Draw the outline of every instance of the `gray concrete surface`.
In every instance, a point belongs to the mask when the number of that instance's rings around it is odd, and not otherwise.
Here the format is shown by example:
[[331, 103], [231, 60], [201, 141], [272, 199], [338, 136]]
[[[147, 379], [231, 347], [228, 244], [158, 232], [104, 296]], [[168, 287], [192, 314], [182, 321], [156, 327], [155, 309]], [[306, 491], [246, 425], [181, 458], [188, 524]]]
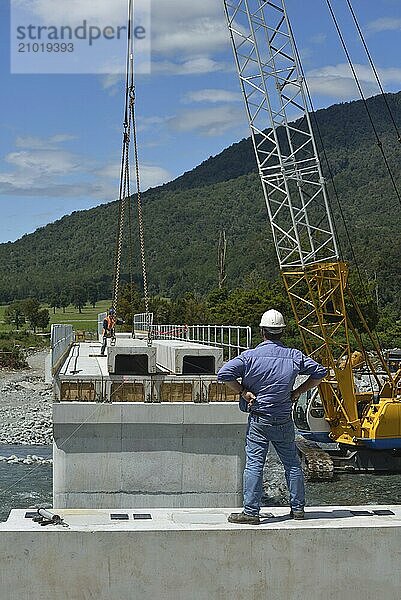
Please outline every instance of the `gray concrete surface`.
[[[325, 507], [309, 507], [306, 520], [302, 522], [289, 521], [285, 508], [272, 508], [274, 518], [265, 520], [260, 526], [240, 526], [227, 523], [228, 510], [150, 510], [152, 520], [133, 520], [133, 514], [139, 510], [127, 510], [129, 521], [110, 521], [110, 511], [66, 510], [61, 513], [70, 528], [55, 526], [42, 527], [24, 518], [25, 511], [13, 511], [9, 520], [0, 526], [0, 597], [4, 600], [174, 600], [345, 600], [353, 598], [368, 600], [399, 600], [401, 586], [400, 547], [401, 506], [389, 506], [395, 516], [374, 516], [371, 511], [376, 507]], [[361, 509], [371, 512], [369, 516], [354, 516], [350, 510]]]
[[[148, 348], [146, 341], [138, 339], [117, 337], [116, 340], [115, 345], [108, 345], [107, 350], [107, 362], [108, 372], [111, 374], [117, 373], [116, 366], [119, 356], [131, 357], [133, 362], [137, 356], [142, 356], [146, 357], [148, 369], [148, 373], [157, 373], [156, 360], [157, 349], [153, 346]], [[136, 372], [133, 369], [132, 374], [144, 374], [141, 372]]]
[[161, 404], [127, 403], [99, 404], [77, 403], [58, 403], [53, 406], [54, 440], [54, 506], [74, 508], [107, 508], [115, 506], [176, 507], [201, 507], [242, 506], [242, 476], [244, 464], [244, 444], [246, 416], [239, 411], [236, 403], [193, 404], [180, 402]]
[[185, 357], [195, 357], [195, 361], [197, 357], [211, 357], [214, 367], [213, 371], [207, 371], [210, 375], [210, 372], [217, 373], [223, 364], [223, 349], [201, 344], [179, 340], [154, 340], [153, 345], [157, 351], [157, 363], [172, 373], [179, 374], [183, 374], [184, 370], [183, 365]]

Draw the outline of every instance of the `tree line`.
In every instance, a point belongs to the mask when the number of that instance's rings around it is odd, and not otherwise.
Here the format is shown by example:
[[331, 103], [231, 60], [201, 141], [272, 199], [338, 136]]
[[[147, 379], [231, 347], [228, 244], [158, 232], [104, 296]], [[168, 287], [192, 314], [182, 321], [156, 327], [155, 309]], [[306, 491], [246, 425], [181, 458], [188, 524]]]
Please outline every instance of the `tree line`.
[[[243, 279], [241, 287], [215, 289], [204, 295], [189, 291], [176, 299], [156, 294], [150, 297], [149, 309], [154, 315], [154, 324], [191, 325], [206, 324], [248, 326], [252, 328], [254, 340], [258, 341], [259, 323], [260, 317], [266, 309], [275, 308], [284, 314], [287, 325], [285, 335], [286, 343], [300, 347], [302, 343], [285, 288], [280, 278], [269, 281], [263, 279], [255, 271]], [[369, 326], [378, 336], [382, 347], [389, 348], [401, 346], [401, 323], [396, 310], [389, 306], [379, 310], [372, 286], [366, 281], [351, 280], [353, 293]], [[43, 308], [36, 298], [13, 301], [5, 310], [5, 321], [19, 330], [24, 324], [28, 324], [35, 333], [37, 329], [45, 330], [49, 325], [50, 320], [49, 309]], [[55, 290], [47, 302], [55, 311], [58, 307], [63, 310], [72, 303], [79, 311], [89, 302], [94, 308], [99, 298], [100, 290], [95, 286], [90, 287], [76, 286], [67, 292]], [[132, 326], [134, 314], [145, 312], [145, 301], [137, 285], [124, 284], [122, 289], [118, 306], [118, 317], [126, 322], [125, 328], [128, 332]], [[362, 325], [358, 323], [357, 316], [350, 305], [349, 313], [356, 326], [362, 331]]]
[[109, 297], [109, 289], [106, 290], [106, 294], [101, 295], [101, 287], [94, 282], [92, 282], [87, 285], [75, 285], [68, 289], [54, 288], [47, 297], [47, 302], [55, 314], [57, 308], [62, 309], [64, 314], [67, 306], [72, 305], [78, 309], [81, 314], [82, 309], [88, 302], [94, 309], [98, 300]]
[[[271, 281], [262, 280], [256, 273], [252, 273], [243, 280], [242, 286], [231, 289], [227, 288], [220, 289], [216, 288], [207, 294], [201, 295], [194, 292], [189, 292], [176, 299], [155, 295], [150, 298], [149, 309], [153, 314], [155, 324], [190, 325], [212, 324], [221, 325], [250, 326], [252, 329], [253, 339], [257, 341], [259, 337], [259, 326], [260, 318], [264, 311], [272, 307], [283, 313], [287, 324], [285, 335], [285, 343], [301, 348], [302, 344], [297, 325], [281, 277]], [[389, 306], [380, 310], [375, 299], [372, 288], [367, 281], [359, 282], [353, 277], [350, 283], [355, 298], [370, 328], [378, 337], [382, 348], [401, 347], [401, 322], [395, 309]], [[126, 285], [123, 289], [118, 308], [118, 316], [124, 319], [127, 331], [131, 327], [134, 314], [145, 312], [145, 302], [137, 288]], [[347, 308], [351, 319], [359, 332], [363, 333], [363, 325], [351, 304]], [[369, 340], [365, 339], [368, 348], [370, 347]]]
[[[235, 289], [241, 286], [246, 274], [256, 270], [262, 278], [273, 283], [278, 275], [278, 265], [251, 141], [245, 138], [171, 183], [146, 192], [143, 197], [149, 289], [152, 295], [180, 299], [188, 292], [200, 297], [212, 292], [218, 282], [218, 245], [221, 229], [226, 231], [227, 246], [225, 272], [227, 288]], [[372, 136], [371, 127], [360, 101], [338, 105], [319, 111], [316, 115], [336, 189], [331, 184], [326, 162], [321, 161], [328, 181], [333, 214], [341, 249], [341, 256], [356, 269], [355, 256], [361, 272], [376, 285], [377, 298], [380, 306], [401, 312], [401, 271], [399, 267], [401, 255], [401, 214], [391, 181], [383, 164], [380, 151]], [[118, 206], [115, 202], [86, 211], [76, 212], [23, 237], [15, 243], [0, 244], [0, 261], [8, 266], [0, 274], [0, 301], [4, 303], [33, 296], [46, 303], [55, 290], [53, 307], [67, 301], [62, 291], [97, 286], [103, 299], [111, 296], [114, 254], [118, 217]], [[381, 96], [367, 100], [376, 124], [397, 184], [401, 183], [400, 148]], [[134, 282], [140, 286], [141, 273], [137, 223], [133, 222]], [[386, 96], [396, 116], [401, 114], [401, 93]], [[129, 272], [128, 247], [124, 245], [122, 271]], [[83, 292], [76, 290], [78, 305], [83, 303]]]
[[42, 308], [40, 302], [34, 298], [27, 298], [29, 299], [15, 301], [5, 308], [4, 321], [9, 324], [14, 325], [17, 331], [26, 323], [28, 323], [34, 332], [39, 328], [43, 330], [47, 329], [50, 322], [50, 316], [49, 312], [46, 308]]

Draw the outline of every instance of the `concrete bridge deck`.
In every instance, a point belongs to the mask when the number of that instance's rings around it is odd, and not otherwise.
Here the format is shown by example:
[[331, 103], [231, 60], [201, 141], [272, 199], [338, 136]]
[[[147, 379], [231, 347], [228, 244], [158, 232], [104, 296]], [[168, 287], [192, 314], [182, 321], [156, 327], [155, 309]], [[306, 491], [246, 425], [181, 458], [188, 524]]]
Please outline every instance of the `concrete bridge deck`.
[[72, 346], [66, 359], [60, 369], [59, 373], [59, 377], [64, 378], [66, 377], [79, 379], [86, 378], [91, 379], [105, 377], [109, 376], [107, 364], [107, 356], [100, 356], [101, 342], [81, 342]]
[[[400, 559], [401, 555], [401, 506], [362, 506], [353, 507], [324, 506], [308, 508], [306, 521], [296, 522], [288, 518], [288, 508], [272, 508], [273, 516], [258, 526], [233, 525], [226, 522], [230, 509], [167, 509], [65, 510], [59, 511], [70, 527], [54, 526], [42, 527], [25, 518], [25, 511], [13, 511], [8, 521], [0, 526], [0, 597], [5, 600], [83, 600], [95, 598], [99, 600], [216, 600], [302, 600], [336, 600], [352, 598], [399, 600], [401, 585]], [[128, 514], [127, 521], [111, 521], [110, 514]], [[133, 514], [148, 513], [152, 519], [134, 519]], [[373, 514], [384, 509], [394, 514]]]

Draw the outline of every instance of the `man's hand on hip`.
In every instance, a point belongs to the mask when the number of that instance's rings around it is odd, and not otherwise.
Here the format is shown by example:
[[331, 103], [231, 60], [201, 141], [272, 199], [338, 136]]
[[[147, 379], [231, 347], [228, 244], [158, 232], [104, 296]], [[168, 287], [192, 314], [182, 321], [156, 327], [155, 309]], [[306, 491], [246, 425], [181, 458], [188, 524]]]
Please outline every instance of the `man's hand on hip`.
[[242, 394], [242, 396], [251, 407], [254, 403], [256, 399], [256, 397], [252, 392], [248, 391], [244, 391]]

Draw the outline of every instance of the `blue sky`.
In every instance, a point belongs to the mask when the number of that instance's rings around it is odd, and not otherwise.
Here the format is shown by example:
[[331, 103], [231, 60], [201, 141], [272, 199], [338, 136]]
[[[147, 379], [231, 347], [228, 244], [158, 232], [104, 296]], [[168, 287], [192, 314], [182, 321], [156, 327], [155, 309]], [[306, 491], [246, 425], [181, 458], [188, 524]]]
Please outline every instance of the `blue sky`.
[[[120, 156], [123, 89], [121, 79], [112, 75], [10, 75], [9, 0], [0, 0], [0, 31], [3, 48], [0, 57], [1, 92], [0, 97], [0, 242], [11, 241], [66, 214], [115, 199], [118, 184], [117, 177]], [[138, 76], [136, 81], [142, 179], [144, 188], [169, 181], [247, 135], [248, 131], [223, 13], [222, 1], [152, 0], [152, 72]], [[358, 97], [326, 7], [325, 0], [288, 0], [287, 5], [316, 107], [323, 107]], [[386, 91], [401, 90], [401, 62], [399, 58], [401, 35], [401, 3], [397, 0], [354, 0], [353, 5], [358, 14]], [[368, 96], [377, 92], [347, 11], [345, 0], [333, 0], [351, 51]], [[30, 0], [34, 4], [50, 12], [66, 0]], [[113, 7], [111, 0], [96, 0], [98, 4]]]

